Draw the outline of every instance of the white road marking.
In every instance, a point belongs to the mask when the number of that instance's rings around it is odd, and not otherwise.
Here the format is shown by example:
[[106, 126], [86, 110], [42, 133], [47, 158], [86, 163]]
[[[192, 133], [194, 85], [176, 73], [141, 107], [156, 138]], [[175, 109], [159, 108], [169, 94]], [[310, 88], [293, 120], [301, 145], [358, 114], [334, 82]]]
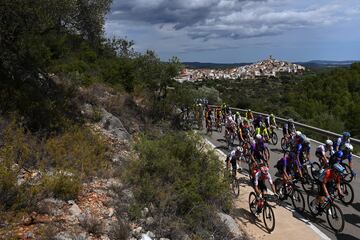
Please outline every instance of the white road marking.
[[[296, 218], [305, 223], [322, 239], [320, 240], [331, 240], [331, 239], [312, 223], [307, 219], [306, 219], [300, 214], [293, 209], [288, 206], [282, 205], [284, 208], [292, 212]], [[206, 138], [204, 138], [206, 142], [210, 145], [223, 156], [226, 157], [226, 154], [221, 151], [222, 150], [217, 149], [217, 147]], [[272, 194], [274, 194], [271, 190], [267, 190]], [[315, 142], [317, 142], [316, 140]]]

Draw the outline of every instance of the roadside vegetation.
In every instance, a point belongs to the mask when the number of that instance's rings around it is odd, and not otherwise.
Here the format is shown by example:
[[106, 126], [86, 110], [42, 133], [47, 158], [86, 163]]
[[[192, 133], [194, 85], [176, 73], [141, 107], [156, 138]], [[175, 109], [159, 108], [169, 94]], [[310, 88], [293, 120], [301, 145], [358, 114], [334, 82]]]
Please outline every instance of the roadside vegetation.
[[131, 207], [131, 217], [136, 219], [141, 218], [141, 209], [151, 206], [157, 210], [152, 214], [155, 219], [154, 223], [156, 230], [172, 239], [171, 233], [184, 230], [191, 235], [191, 239], [208, 239], [212, 237], [216, 239], [230, 239], [231, 237], [216, 213], [222, 211], [229, 212], [232, 198], [228, 188], [229, 183], [222, 164], [214, 152], [207, 150], [200, 137], [183, 133], [170, 133], [163, 136], [141, 136], [133, 148], [138, 155], [130, 163], [124, 176], [128, 184], [133, 187], [135, 201]]

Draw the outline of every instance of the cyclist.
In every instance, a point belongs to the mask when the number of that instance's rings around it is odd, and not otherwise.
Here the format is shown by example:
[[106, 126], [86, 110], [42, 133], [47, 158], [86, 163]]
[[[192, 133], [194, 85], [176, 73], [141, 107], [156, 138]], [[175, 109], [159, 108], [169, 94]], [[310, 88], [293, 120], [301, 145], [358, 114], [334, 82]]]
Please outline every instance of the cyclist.
[[294, 159], [294, 154], [288, 154], [290, 155], [286, 155], [279, 160], [275, 166], [277, 168], [278, 172], [279, 176], [280, 175], [284, 182], [285, 183], [291, 180], [295, 169], [296, 169]]
[[252, 112], [251, 109], [248, 109], [245, 115], [245, 117], [249, 120], [254, 120], [254, 117]]
[[227, 114], [225, 120], [225, 137], [228, 134], [235, 133], [236, 129], [236, 124], [231, 114]]
[[252, 144], [251, 149], [252, 161], [254, 161], [254, 163], [261, 163], [264, 159], [266, 162], [269, 158], [267, 151], [265, 151], [266, 147], [266, 146], [261, 135], [259, 134], [257, 134], [255, 138], [254, 144]]
[[261, 126], [264, 122], [262, 117], [260, 114], [258, 115], [257, 116], [253, 122], [254, 127], [255, 129]]
[[344, 132], [341, 138], [340, 136], [334, 143], [334, 151], [343, 150], [343, 146], [344, 147], [346, 143], [350, 143], [350, 136], [351, 136], [349, 132]]
[[310, 141], [303, 133], [302, 137], [303, 141], [302, 142], [302, 146], [300, 152], [299, 159], [301, 164], [305, 164], [303, 163], [310, 161], [310, 154], [311, 146]]
[[[277, 195], [276, 192], [275, 187], [272, 180], [271, 176], [269, 172], [269, 168], [266, 166], [261, 166], [261, 167], [257, 169], [253, 177], [251, 182], [252, 182], [254, 190], [255, 190], [257, 197], [257, 201], [260, 201], [260, 192], [264, 197], [267, 193], [267, 189], [266, 182], [267, 179], [270, 184], [271, 188], [273, 192]], [[258, 214], [260, 212], [262, 208], [263, 202], [258, 202], [257, 211]]]
[[320, 163], [324, 166], [328, 166], [329, 160], [330, 159], [326, 156], [326, 152], [329, 152], [329, 156], [332, 156], [334, 153], [333, 147], [333, 143], [330, 139], [326, 140], [325, 144], [322, 144], [317, 147], [315, 153], [316, 157], [318, 157]]
[[222, 114], [222, 112], [221, 107], [218, 106], [215, 111], [216, 122], [217, 124], [221, 124]]
[[239, 163], [239, 167], [240, 165], [240, 161], [241, 151], [240, 147], [237, 147], [231, 151], [227, 156], [225, 162], [226, 160], [226, 168], [228, 171], [229, 167], [229, 163], [231, 163], [232, 167], [232, 173], [233, 177], [236, 177], [237, 164]]
[[271, 114], [265, 118], [265, 123], [269, 133], [272, 134], [273, 129], [277, 127], [276, 120], [274, 114]]
[[260, 127], [256, 128], [255, 134], [260, 134], [263, 138], [266, 143], [269, 139], [269, 136], [265, 123], [262, 123]]
[[326, 201], [324, 200], [330, 199], [330, 195], [329, 192], [330, 188], [333, 188], [334, 184], [336, 185], [336, 189], [330, 189], [333, 190], [337, 190], [340, 197], [343, 197], [344, 195], [341, 190], [340, 185], [341, 179], [343, 176], [345, 169], [345, 168], [338, 163], [335, 163], [332, 168], [326, 169], [320, 174], [319, 178], [319, 182], [321, 183], [318, 195], [316, 198], [316, 201], [314, 201], [314, 205], [311, 204], [310, 207], [315, 210], [317, 208], [318, 204], [318, 203], [322, 204]]
[[242, 119], [241, 118], [240, 112], [237, 111], [234, 116], [234, 120], [235, 122], [237, 127], [239, 127], [241, 123]]
[[351, 170], [352, 176], [356, 176], [356, 172], [353, 170], [352, 165], [352, 155], [353, 147], [350, 143], [346, 143], [344, 146], [344, 150], [340, 150], [336, 151], [334, 155], [330, 158], [329, 162], [330, 166], [335, 165], [333, 164], [340, 163], [340, 165], [343, 161], [347, 159], [349, 162], [349, 166]]
[[207, 128], [213, 127], [212, 126], [213, 113], [212, 110], [210, 106], [208, 106], [208, 107], [205, 114], [206, 125], [206, 129]]
[[293, 119], [290, 118], [283, 126], [283, 135], [286, 137], [290, 137], [292, 133], [296, 131]]

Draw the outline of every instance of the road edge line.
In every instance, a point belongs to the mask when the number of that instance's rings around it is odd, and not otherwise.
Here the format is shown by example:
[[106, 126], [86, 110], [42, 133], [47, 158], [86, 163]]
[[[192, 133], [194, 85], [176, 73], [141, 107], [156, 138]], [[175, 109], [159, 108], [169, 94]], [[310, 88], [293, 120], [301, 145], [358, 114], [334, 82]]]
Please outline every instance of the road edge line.
[[[318, 228], [309, 220], [304, 218], [304, 217], [293, 209], [287, 206], [283, 205], [281, 206], [293, 213], [294, 213], [295, 217], [306, 224], [310, 228], [323, 240], [331, 240], [331, 238], [330, 238]], [[211, 142], [207, 139], [208, 138], [203, 137], [207, 144], [211, 145], [214, 149], [222, 155], [226, 157], [226, 154], [220, 150]], [[272, 194], [275, 194], [269, 189], [268, 191]]]

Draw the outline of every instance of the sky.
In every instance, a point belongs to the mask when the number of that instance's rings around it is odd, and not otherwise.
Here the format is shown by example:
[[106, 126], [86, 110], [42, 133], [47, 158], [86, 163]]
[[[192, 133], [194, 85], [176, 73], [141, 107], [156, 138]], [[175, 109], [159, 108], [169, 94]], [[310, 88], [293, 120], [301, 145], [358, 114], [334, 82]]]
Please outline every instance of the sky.
[[135, 41], [135, 50], [143, 52], [148, 49], [153, 50], [164, 62], [176, 55], [181, 61], [214, 62], [218, 63], [253, 62], [266, 58], [270, 55], [277, 59], [292, 61], [327, 60], [360, 60], [360, 0], [216, 0], [114, 0], [111, 10], [106, 19], [105, 30], [107, 37], [124, 38]]

